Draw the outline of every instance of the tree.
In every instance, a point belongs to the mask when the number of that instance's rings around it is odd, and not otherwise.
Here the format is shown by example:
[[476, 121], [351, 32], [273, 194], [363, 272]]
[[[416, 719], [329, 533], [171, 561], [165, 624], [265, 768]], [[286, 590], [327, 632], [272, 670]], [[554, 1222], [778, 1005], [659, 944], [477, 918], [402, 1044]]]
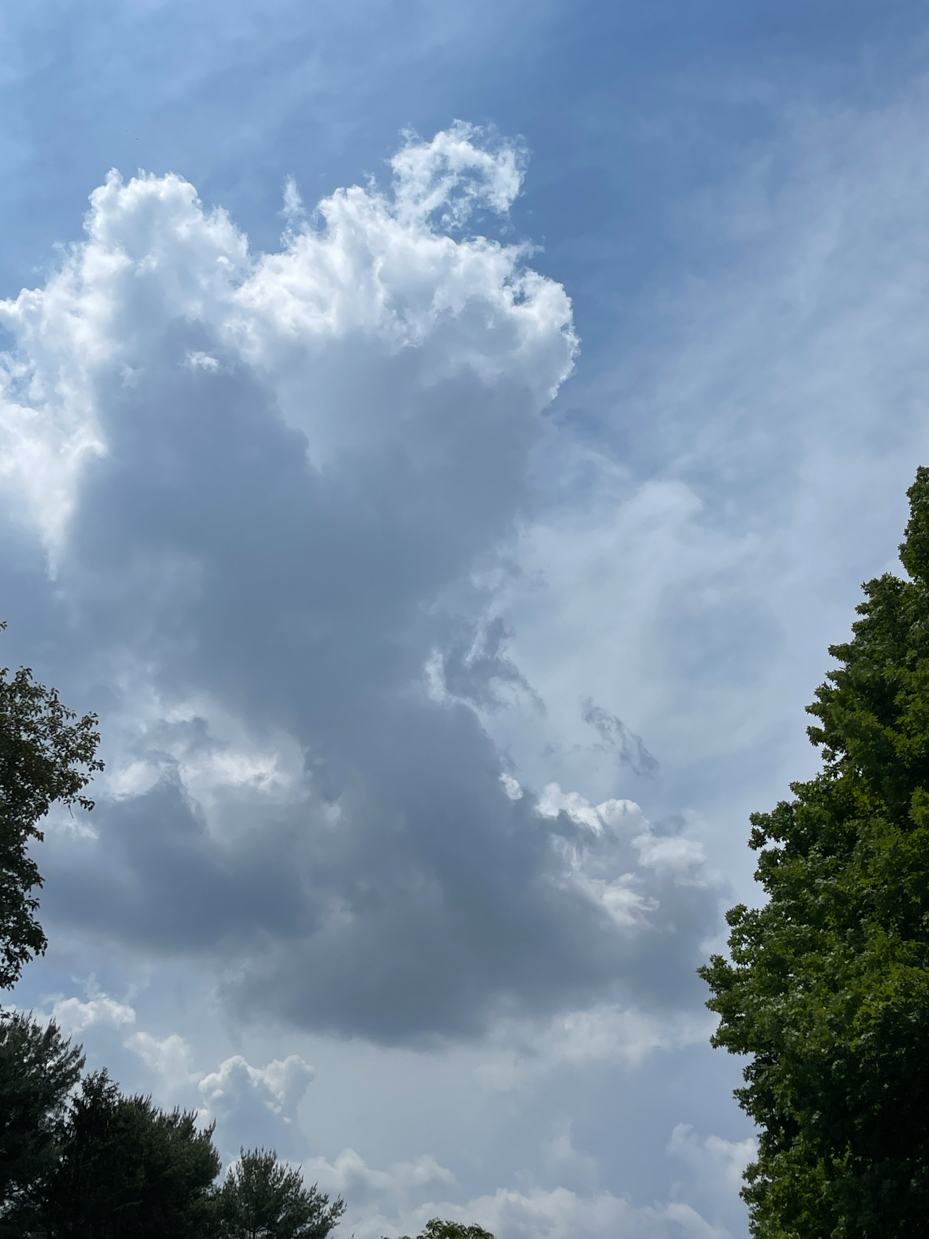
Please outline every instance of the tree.
[[81, 1091], [72, 1104], [56, 1169], [50, 1180], [42, 1216], [46, 1232], [56, 1239], [199, 1239], [213, 1232], [214, 1204], [213, 1184], [222, 1164], [212, 1141], [213, 1128], [197, 1130], [195, 1114], [178, 1110], [167, 1113], [154, 1106], [150, 1098], [139, 1096], [123, 1097], [105, 1070], [84, 1078]]
[[96, 715], [88, 714], [80, 718], [62, 704], [56, 691], [36, 682], [29, 668], [21, 668], [10, 677], [7, 667], [0, 670], [0, 989], [15, 985], [26, 962], [46, 949], [46, 938], [35, 916], [39, 901], [31, 892], [43, 885], [40, 873], [28, 850], [32, 840], [43, 840], [38, 825], [53, 803], [76, 804], [90, 811], [94, 802], [82, 794], [93, 774], [104, 766], [95, 756], [99, 740]]
[[[492, 1234], [477, 1225], [464, 1225], [451, 1221], [434, 1218], [429, 1221], [417, 1239], [495, 1239]], [[408, 1235], [400, 1239], [411, 1239]]]
[[223, 1239], [325, 1239], [337, 1224], [346, 1206], [339, 1197], [330, 1204], [328, 1195], [318, 1191], [317, 1184], [305, 1189], [300, 1171], [287, 1167], [279, 1161], [276, 1152], [262, 1149], [248, 1150], [242, 1149], [238, 1162], [229, 1169], [220, 1193], [219, 1206]]
[[929, 1234], [929, 610], [929, 470], [920, 468], [910, 494], [911, 514], [900, 553], [907, 580], [888, 574], [866, 583], [851, 640], [829, 650], [839, 664], [817, 691], [809, 739], [823, 750], [823, 768], [816, 778], [792, 785], [793, 799], [752, 817], [751, 846], [761, 852], [756, 875], [770, 898], [761, 910], [737, 906], [728, 913], [730, 960], [716, 955], [702, 972], [714, 993], [708, 1005], [722, 1017], [713, 1044], [750, 1057], [737, 1098], [761, 1129], [758, 1158], [745, 1174], [752, 1233], [764, 1239], [907, 1239]]
[[72, 1047], [52, 1022], [43, 1028], [21, 1013], [0, 1014], [0, 1234], [16, 1234], [34, 1212], [57, 1158], [69, 1092], [78, 1081], [84, 1061], [80, 1047]]

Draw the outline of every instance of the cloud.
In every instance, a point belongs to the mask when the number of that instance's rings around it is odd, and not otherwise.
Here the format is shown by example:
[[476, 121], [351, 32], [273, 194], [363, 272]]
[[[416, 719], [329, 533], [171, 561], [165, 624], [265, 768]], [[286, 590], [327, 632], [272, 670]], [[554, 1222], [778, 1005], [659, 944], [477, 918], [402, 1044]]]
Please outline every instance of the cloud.
[[583, 703], [583, 721], [595, 727], [601, 738], [601, 744], [605, 751], [615, 752], [617, 762], [629, 765], [638, 774], [648, 774], [658, 769], [658, 762], [645, 747], [641, 737], [632, 733], [619, 718], [593, 703], [588, 697]]
[[486, 142], [488, 135], [470, 124], [457, 120], [449, 130], [440, 132], [428, 144], [418, 141], [415, 134], [409, 133], [406, 145], [391, 159], [398, 212], [402, 219], [421, 221], [437, 216], [442, 226], [463, 227], [474, 211], [482, 206], [499, 214], [508, 211], [521, 189], [526, 153], [514, 143], [498, 142], [493, 150], [477, 143]]
[[127, 1039], [125, 1046], [140, 1058], [145, 1065], [160, 1078], [161, 1087], [171, 1094], [196, 1079], [196, 1073], [192, 1068], [192, 1050], [187, 1041], [179, 1034], [171, 1034], [163, 1038], [158, 1038], [147, 1032], [140, 1030]]
[[282, 1060], [273, 1060], [263, 1068], [253, 1067], [240, 1055], [234, 1055], [224, 1061], [215, 1072], [208, 1074], [199, 1081], [198, 1088], [211, 1114], [226, 1114], [242, 1106], [246, 1099], [252, 1099], [273, 1114], [290, 1118], [301, 1100], [314, 1076], [313, 1070], [300, 1056], [293, 1054]]
[[[827, 647], [847, 633], [862, 580], [895, 565], [895, 550], [905, 518], [905, 489], [929, 452], [925, 407], [927, 306], [924, 207], [929, 177], [925, 143], [927, 84], [920, 79], [880, 106], [784, 106], [771, 137], [737, 173], [676, 208], [692, 259], [638, 297], [635, 329], [628, 321], [573, 385], [570, 401], [599, 426], [597, 434], [552, 435], [537, 467], [548, 501], [521, 531], [516, 572], [502, 583], [493, 607], [514, 633], [507, 651], [559, 722], [553, 738], [541, 723], [515, 727], [489, 720], [491, 732], [504, 736], [523, 782], [555, 778], [599, 800], [607, 791], [605, 773], [586, 756], [590, 729], [571, 719], [579, 701], [590, 701], [646, 739], [675, 785], [664, 803], [696, 805], [716, 820], [717, 858], [749, 894], [750, 860], [730, 844], [751, 809], [772, 803], [817, 761], [806, 744], [802, 711], [827, 666]], [[711, 251], [705, 279], [692, 274]]]
[[76, 997], [54, 999], [50, 1015], [67, 1038], [78, 1036], [92, 1028], [101, 1027], [121, 1028], [136, 1023], [136, 1012], [130, 1005], [121, 1003], [105, 994], [95, 993], [83, 1002]]
[[585, 1009], [559, 1014], [546, 1021], [501, 1021], [489, 1036], [475, 1073], [482, 1083], [496, 1090], [524, 1089], [561, 1067], [580, 1068], [590, 1064], [606, 1064], [637, 1068], [653, 1051], [675, 1049], [707, 1042], [716, 1019], [703, 1013], [654, 1014], [646, 1010], [614, 1004], [599, 1004]]
[[425, 1154], [414, 1161], [397, 1163], [387, 1171], [379, 1171], [369, 1166], [354, 1149], [345, 1149], [331, 1163], [324, 1158], [312, 1158], [303, 1163], [304, 1173], [308, 1180], [319, 1182], [326, 1190], [343, 1195], [355, 1210], [365, 1213], [375, 1212], [379, 1215], [386, 1208], [393, 1212], [406, 1212], [423, 1196], [435, 1191], [446, 1191], [457, 1188], [455, 1176], [432, 1157]]
[[669, 1153], [681, 1159], [690, 1170], [693, 1182], [701, 1187], [701, 1193], [711, 1198], [716, 1190], [721, 1196], [735, 1198], [742, 1186], [744, 1169], [757, 1155], [757, 1139], [750, 1137], [733, 1143], [713, 1134], [701, 1140], [690, 1125], [681, 1123], [674, 1128], [668, 1146]]
[[[346, 1150], [331, 1163], [322, 1158], [308, 1160], [303, 1167], [305, 1176], [325, 1190], [344, 1194], [350, 1206], [344, 1223], [360, 1239], [377, 1239], [384, 1234], [416, 1233], [429, 1218], [437, 1216], [483, 1225], [500, 1239], [638, 1239], [732, 1239], [728, 1230], [710, 1223], [690, 1205], [676, 1200], [650, 1206], [634, 1206], [627, 1198], [604, 1192], [583, 1195], [562, 1187], [547, 1189], [537, 1186], [522, 1189], [504, 1188], [461, 1204], [433, 1193], [458, 1187], [450, 1172], [428, 1157], [380, 1171], [373, 1170], [354, 1150]], [[555, 1139], [555, 1153], [565, 1154], [565, 1137]], [[574, 1160], [579, 1157], [567, 1139], [567, 1149]]]
[[239, 1053], [225, 1059], [216, 1070], [200, 1078], [197, 1085], [201, 1100], [199, 1115], [202, 1122], [216, 1122], [218, 1147], [227, 1158], [235, 1157], [242, 1146], [275, 1148], [283, 1157], [301, 1154], [305, 1148], [305, 1139], [299, 1125], [297, 1111], [314, 1076], [313, 1068], [299, 1055], [292, 1054], [283, 1059], [273, 1059], [263, 1067], [253, 1066]]
[[634, 838], [633, 844], [638, 851], [641, 865], [656, 869], [666, 869], [684, 871], [702, 865], [706, 858], [704, 847], [699, 841], [680, 836], [660, 837], [647, 833]]
[[[513, 796], [501, 782], [507, 764], [483, 725], [486, 710], [512, 692], [533, 703], [533, 690], [506, 652], [507, 626], [486, 616], [487, 596], [474, 574], [496, 561], [527, 514], [529, 459], [546, 431], [541, 414], [571, 369], [576, 343], [565, 290], [527, 266], [527, 250], [463, 231], [474, 211], [504, 212], [520, 188], [523, 160], [518, 148], [461, 124], [425, 143], [411, 136], [393, 162], [393, 189], [351, 187], [331, 194], [275, 254], [256, 254], [223, 210], [207, 211], [180, 176], [110, 178], [92, 194], [86, 241], [70, 251], [45, 286], [0, 306], [17, 346], [3, 362], [7, 488], [19, 525], [44, 540], [52, 577], [30, 594], [33, 619], [48, 635], [43, 673], [100, 708], [109, 768], [89, 837], [61, 833], [47, 852], [45, 910], [61, 924], [116, 938], [143, 951], [212, 959], [230, 1010], [388, 1042], [479, 1034], [501, 1014], [542, 1016], [603, 1001], [691, 1002], [698, 943], [716, 919], [716, 892], [676, 882], [670, 858], [695, 860], [682, 841], [636, 848], [618, 823], [625, 801], [583, 810], [580, 800]], [[604, 715], [613, 745], [634, 742]], [[438, 658], [444, 690], [429, 675]]]
[[453, 625], [461, 630], [449, 632], [444, 648], [436, 650], [427, 665], [431, 694], [440, 701], [450, 698], [468, 703], [479, 709], [494, 711], [505, 704], [507, 694], [518, 698], [521, 691], [540, 708], [545, 709], [517, 667], [505, 654], [505, 647], [511, 635], [500, 616], [490, 620], [475, 624], [461, 623]]
[[538, 1188], [527, 1191], [500, 1189], [492, 1196], [478, 1197], [466, 1206], [450, 1207], [451, 1216], [460, 1221], [477, 1220], [500, 1239], [613, 1239], [617, 1236], [627, 1239], [730, 1239], [729, 1231], [711, 1225], [689, 1204], [674, 1202], [655, 1206], [635, 1207], [625, 1198], [606, 1192], [588, 1198], [559, 1186], [551, 1191]]

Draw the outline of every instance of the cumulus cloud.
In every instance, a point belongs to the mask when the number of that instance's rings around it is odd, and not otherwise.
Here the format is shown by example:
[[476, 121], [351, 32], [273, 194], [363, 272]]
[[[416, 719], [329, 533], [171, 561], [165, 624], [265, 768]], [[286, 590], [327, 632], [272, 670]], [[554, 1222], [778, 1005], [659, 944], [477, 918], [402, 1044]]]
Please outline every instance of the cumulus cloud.
[[638, 1239], [731, 1239], [729, 1231], [710, 1222], [689, 1204], [676, 1201], [642, 1207], [608, 1191], [582, 1195], [563, 1187], [548, 1189], [538, 1186], [497, 1190], [493, 1195], [480, 1196], [463, 1203], [439, 1194], [458, 1187], [452, 1174], [428, 1156], [381, 1172], [372, 1168], [353, 1150], [346, 1150], [331, 1163], [321, 1157], [304, 1162], [304, 1174], [328, 1191], [344, 1193], [351, 1206], [344, 1222], [359, 1239], [377, 1239], [384, 1234], [415, 1233], [430, 1217], [439, 1216], [482, 1225], [501, 1239]]
[[627, 1239], [730, 1239], [729, 1231], [712, 1225], [689, 1204], [676, 1202], [653, 1206], [635, 1207], [626, 1199], [608, 1192], [586, 1197], [559, 1186], [551, 1191], [538, 1188], [527, 1191], [499, 1189], [494, 1195], [477, 1198], [464, 1207], [452, 1208], [451, 1213], [458, 1221], [475, 1218], [500, 1239], [613, 1239], [617, 1236]]
[[302, 1153], [306, 1147], [297, 1119], [297, 1110], [314, 1076], [313, 1068], [299, 1055], [292, 1054], [283, 1059], [273, 1059], [263, 1067], [251, 1065], [241, 1053], [227, 1058], [213, 1071], [200, 1078], [197, 1085], [201, 1100], [199, 1114], [203, 1122], [217, 1122], [217, 1138], [220, 1148], [227, 1157], [236, 1156], [241, 1145], [275, 1147], [282, 1156]]
[[274, 1114], [282, 1114], [289, 1117], [303, 1096], [314, 1075], [313, 1069], [298, 1055], [289, 1055], [285, 1060], [273, 1060], [263, 1068], [253, 1067], [240, 1055], [234, 1055], [224, 1061], [215, 1072], [210, 1073], [199, 1081], [199, 1090], [211, 1113], [228, 1112], [240, 1106], [246, 1096], [254, 1097], [260, 1105]]
[[192, 1050], [186, 1039], [178, 1034], [170, 1034], [163, 1038], [159, 1038], [141, 1029], [127, 1039], [125, 1046], [138, 1056], [147, 1067], [159, 1077], [162, 1088], [171, 1094], [196, 1079], [196, 1073], [192, 1068]]
[[681, 1159], [690, 1171], [693, 1182], [699, 1185], [701, 1193], [709, 1198], [717, 1191], [734, 1199], [743, 1185], [743, 1171], [757, 1153], [757, 1140], [751, 1136], [741, 1141], [729, 1141], [714, 1135], [701, 1139], [689, 1124], [678, 1124], [673, 1131], [668, 1146], [669, 1153]]
[[643, 1009], [612, 1004], [599, 1004], [585, 1009], [558, 1014], [545, 1021], [504, 1021], [497, 1025], [488, 1039], [474, 1073], [483, 1084], [497, 1090], [522, 1089], [562, 1067], [580, 1068], [592, 1063], [637, 1067], [652, 1051], [675, 1049], [707, 1041], [716, 1020], [703, 1013], [683, 1012], [654, 1014]]
[[370, 1215], [373, 1211], [380, 1215], [386, 1208], [395, 1213], [406, 1213], [428, 1193], [458, 1188], [455, 1176], [432, 1157], [425, 1154], [414, 1161], [397, 1163], [384, 1172], [369, 1166], [354, 1149], [345, 1149], [331, 1162], [323, 1158], [308, 1159], [304, 1164], [304, 1172], [309, 1179], [319, 1182], [329, 1191], [341, 1194], [352, 1203], [352, 1208]]
[[136, 1024], [136, 1012], [130, 1005], [119, 1002], [106, 994], [94, 993], [84, 1002], [75, 996], [56, 998], [52, 1004], [51, 1017], [67, 1037], [79, 1036], [91, 1028], [102, 1027], [121, 1028]]
[[[516, 797], [483, 717], [509, 691], [533, 702], [533, 690], [506, 652], [507, 626], [486, 616], [487, 594], [474, 575], [511, 542], [527, 508], [529, 459], [544, 432], [542, 412], [570, 371], [576, 343], [565, 289], [529, 268], [527, 249], [464, 230], [476, 211], [504, 213], [521, 187], [522, 152], [461, 123], [425, 143], [411, 136], [393, 161], [393, 187], [350, 187], [323, 199], [309, 224], [292, 212], [280, 252], [258, 255], [222, 209], [207, 211], [182, 177], [110, 177], [92, 196], [86, 236], [44, 285], [0, 306], [17, 346], [3, 358], [4, 471], [25, 615], [45, 633], [43, 672], [100, 708], [107, 745], [108, 779], [94, 815], [95, 837], [61, 834], [47, 853], [45, 909], [61, 923], [113, 936], [146, 951], [201, 955], [222, 968], [224, 998], [236, 1011], [275, 1013], [302, 1026], [393, 1041], [481, 1032], [499, 1014], [550, 1014], [627, 994], [673, 1007], [690, 1001], [697, 944], [715, 918], [715, 892], [676, 877], [698, 859], [694, 844], [629, 834], [631, 801], [590, 805], [561, 791]], [[642, 763], [645, 749], [604, 713], [599, 734]], [[40, 538], [51, 575], [34, 571]]]

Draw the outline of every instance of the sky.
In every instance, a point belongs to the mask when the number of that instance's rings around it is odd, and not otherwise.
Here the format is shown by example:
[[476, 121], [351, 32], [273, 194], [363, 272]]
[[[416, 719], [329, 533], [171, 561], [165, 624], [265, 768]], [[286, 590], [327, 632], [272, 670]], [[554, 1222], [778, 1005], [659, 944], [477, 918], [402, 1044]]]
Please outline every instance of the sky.
[[11, 1001], [57, 1022], [125, 1087], [201, 1112], [227, 1162], [244, 1146], [270, 1145], [349, 1206], [338, 1233], [368, 1239], [413, 1234], [433, 1215], [478, 1222], [502, 1239], [746, 1239], [740, 1178], [754, 1134], [732, 1097], [741, 1064], [714, 1050], [699, 965], [725, 941], [724, 909], [757, 899], [747, 821], [817, 769], [803, 714], [850, 625], [863, 580], [894, 568], [915, 467], [929, 461], [929, 87], [925, 6], [909, 3], [485, 1], [38, 1], [0, 7], [0, 606], [4, 663], [29, 665], [75, 709], [99, 714], [104, 762], [92, 815], [55, 810], [38, 851], [48, 955], [29, 966]]

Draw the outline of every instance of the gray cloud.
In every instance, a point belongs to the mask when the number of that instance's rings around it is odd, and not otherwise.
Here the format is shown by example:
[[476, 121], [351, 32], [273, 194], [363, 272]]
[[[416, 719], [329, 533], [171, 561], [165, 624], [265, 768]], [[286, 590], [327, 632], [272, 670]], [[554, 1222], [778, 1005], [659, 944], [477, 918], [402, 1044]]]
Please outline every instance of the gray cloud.
[[584, 721], [594, 727], [601, 737], [601, 747], [606, 751], [614, 754], [617, 761], [628, 766], [638, 775], [654, 772], [658, 767], [657, 759], [647, 750], [641, 737], [631, 732], [617, 716], [594, 704], [591, 698], [586, 698], [582, 704], [582, 716]]

